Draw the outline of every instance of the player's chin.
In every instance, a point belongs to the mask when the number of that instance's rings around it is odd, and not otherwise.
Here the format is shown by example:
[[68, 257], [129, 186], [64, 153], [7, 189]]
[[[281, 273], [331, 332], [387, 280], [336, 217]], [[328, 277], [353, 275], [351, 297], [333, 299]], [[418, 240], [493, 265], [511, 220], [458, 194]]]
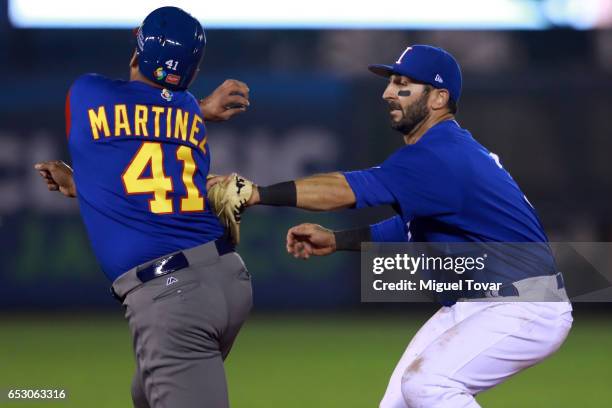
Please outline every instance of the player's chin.
[[401, 118], [400, 119], [396, 119], [392, 118], [390, 120], [391, 129], [392, 128], [395, 130], [397, 130], [403, 126], [403, 122]]

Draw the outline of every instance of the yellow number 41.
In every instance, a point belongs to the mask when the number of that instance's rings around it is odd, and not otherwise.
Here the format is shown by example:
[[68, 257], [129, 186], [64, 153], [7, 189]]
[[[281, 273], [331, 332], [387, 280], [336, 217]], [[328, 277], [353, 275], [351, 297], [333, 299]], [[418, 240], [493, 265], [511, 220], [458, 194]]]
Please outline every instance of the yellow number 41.
[[[174, 212], [172, 199], [168, 198], [167, 194], [173, 191], [173, 183], [171, 178], [165, 175], [164, 169], [163, 152], [161, 144], [156, 142], [144, 142], [122, 175], [123, 183], [128, 194], [138, 194], [153, 193], [153, 198], [149, 202], [151, 212], [158, 214], [166, 214]], [[180, 145], [176, 151], [176, 159], [183, 162], [182, 180], [188, 196], [181, 198], [181, 212], [195, 212], [204, 210], [204, 198], [194, 183], [193, 178], [196, 171], [196, 165], [191, 147]], [[151, 171], [151, 177], [141, 177], [147, 166]]]

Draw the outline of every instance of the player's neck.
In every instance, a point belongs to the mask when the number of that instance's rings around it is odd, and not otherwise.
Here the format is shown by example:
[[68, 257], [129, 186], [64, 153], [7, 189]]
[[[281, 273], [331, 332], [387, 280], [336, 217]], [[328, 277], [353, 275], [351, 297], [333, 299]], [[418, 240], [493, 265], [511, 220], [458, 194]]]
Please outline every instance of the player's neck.
[[420, 139], [428, 130], [442, 121], [454, 119], [454, 115], [450, 112], [446, 112], [440, 115], [430, 115], [423, 121], [414, 128], [412, 132], [403, 136], [406, 145], [411, 145], [417, 143]]

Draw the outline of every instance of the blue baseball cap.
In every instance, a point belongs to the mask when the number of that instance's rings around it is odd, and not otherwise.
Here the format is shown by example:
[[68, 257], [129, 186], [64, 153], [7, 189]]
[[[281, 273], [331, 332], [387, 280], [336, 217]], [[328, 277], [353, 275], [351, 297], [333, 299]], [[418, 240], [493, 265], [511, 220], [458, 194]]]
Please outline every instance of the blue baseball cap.
[[425, 45], [414, 45], [407, 48], [393, 65], [386, 65], [378, 64], [367, 67], [372, 73], [389, 78], [392, 74], [406, 76], [416, 81], [428, 84], [436, 88], [448, 90], [451, 99], [457, 103], [461, 95], [462, 85], [462, 76], [460, 66], [453, 56], [448, 52], [441, 48]]

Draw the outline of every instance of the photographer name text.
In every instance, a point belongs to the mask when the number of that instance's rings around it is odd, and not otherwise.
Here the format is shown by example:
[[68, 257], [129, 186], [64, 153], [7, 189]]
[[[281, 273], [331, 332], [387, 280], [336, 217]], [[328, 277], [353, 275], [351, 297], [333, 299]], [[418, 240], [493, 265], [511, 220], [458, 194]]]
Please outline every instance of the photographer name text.
[[447, 291], [499, 291], [503, 283], [487, 282], [478, 282], [468, 279], [455, 282], [439, 282], [435, 280], [419, 280], [418, 282], [406, 280], [402, 280], [395, 282], [387, 282], [379, 279], [373, 281], [373, 289], [377, 291], [434, 291], [440, 293]]

